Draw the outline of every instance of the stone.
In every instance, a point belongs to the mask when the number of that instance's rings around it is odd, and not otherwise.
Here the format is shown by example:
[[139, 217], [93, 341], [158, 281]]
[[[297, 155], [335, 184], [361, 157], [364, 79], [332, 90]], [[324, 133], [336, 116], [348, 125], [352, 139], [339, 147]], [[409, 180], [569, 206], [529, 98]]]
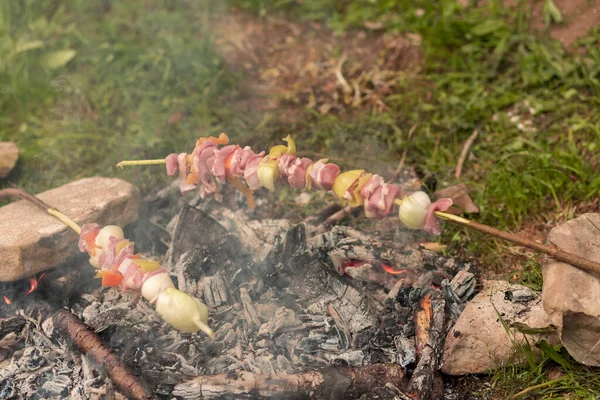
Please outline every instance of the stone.
[[19, 150], [15, 143], [9, 142], [0, 142], [0, 178], [4, 178], [8, 176], [16, 164], [19, 156]]
[[[54, 267], [78, 253], [78, 235], [59, 221], [25, 200], [20, 200], [4, 206], [0, 208], [0, 259], [2, 263], [0, 270], [0, 281], [5, 282], [29, 277]], [[75, 181], [39, 194], [39, 198], [62, 212], [79, 224], [96, 223], [103, 225], [116, 224], [124, 227], [137, 219], [140, 202], [139, 189], [124, 180], [98, 177], [93, 177]]]
[[[543, 277], [543, 289], [542, 293], [543, 305], [553, 324], [557, 326], [563, 344], [574, 359], [583, 364], [591, 366], [600, 366], [600, 277], [559, 261], [548, 259], [542, 267]], [[548, 237], [548, 241], [564, 251], [569, 252], [596, 262], [600, 262], [600, 213], [587, 213], [552, 229]]]
[[482, 373], [506, 365], [524, 362], [524, 354], [517, 350], [519, 345], [530, 345], [532, 350], [537, 350], [534, 345], [544, 339], [551, 344], [558, 343], [558, 336], [541, 304], [541, 296], [536, 292], [530, 302], [513, 302], [505, 298], [507, 291], [523, 290], [523, 286], [502, 281], [490, 280], [485, 282], [482, 290], [466, 306], [453, 328], [449, 330], [444, 346], [442, 372], [451, 375], [460, 375]]

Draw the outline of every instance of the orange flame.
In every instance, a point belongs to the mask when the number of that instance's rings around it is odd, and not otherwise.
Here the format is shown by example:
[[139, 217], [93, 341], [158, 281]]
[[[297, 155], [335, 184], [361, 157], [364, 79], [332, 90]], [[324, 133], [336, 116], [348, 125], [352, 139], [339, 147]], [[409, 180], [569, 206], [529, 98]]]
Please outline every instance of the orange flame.
[[35, 278], [35, 277], [29, 279], [30, 284], [30, 288], [28, 292], [27, 291], [26, 296], [30, 294], [37, 289], [39, 282], [46, 274], [47, 273], [42, 273], [39, 278]]
[[3, 298], [6, 304], [10, 305], [12, 303], [10, 299], [6, 296], [3, 296]]
[[388, 273], [395, 275], [401, 274], [405, 272], [406, 271], [401, 269], [397, 270], [393, 268], [395, 267], [381, 263], [382, 268]]

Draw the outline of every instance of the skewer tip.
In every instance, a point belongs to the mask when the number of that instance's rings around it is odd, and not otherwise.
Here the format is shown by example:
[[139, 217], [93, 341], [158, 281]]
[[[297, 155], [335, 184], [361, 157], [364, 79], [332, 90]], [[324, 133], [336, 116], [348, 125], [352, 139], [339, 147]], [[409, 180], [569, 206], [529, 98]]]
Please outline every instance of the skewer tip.
[[130, 166], [151, 165], [159, 165], [166, 164], [166, 159], [150, 159], [146, 160], [128, 160], [122, 161], [116, 164], [116, 167], [123, 169], [124, 166]]

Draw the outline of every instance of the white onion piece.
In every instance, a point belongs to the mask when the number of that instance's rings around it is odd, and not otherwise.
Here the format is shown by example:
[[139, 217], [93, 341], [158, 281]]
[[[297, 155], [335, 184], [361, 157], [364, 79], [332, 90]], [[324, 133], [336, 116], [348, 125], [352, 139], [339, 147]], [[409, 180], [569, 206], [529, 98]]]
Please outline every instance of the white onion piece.
[[107, 225], [100, 230], [95, 240], [95, 244], [100, 247], [105, 251], [107, 250], [110, 242], [110, 237], [112, 236], [118, 239], [123, 239], [124, 235], [123, 231], [119, 226], [113, 225]]
[[214, 333], [211, 328], [207, 326], [208, 318], [208, 307], [198, 300], [174, 288], [165, 288], [158, 296], [156, 303], [156, 312], [167, 322], [180, 331], [187, 333], [194, 333], [201, 330], [214, 340]]
[[146, 300], [151, 301], [155, 298], [164, 290], [171, 287], [172, 289], [174, 286], [172, 280], [167, 273], [161, 273], [148, 278], [143, 284], [141, 290], [141, 294]]
[[423, 191], [418, 191], [408, 196], [406, 196], [401, 200], [399, 208], [399, 217], [403, 224], [412, 229], [423, 229], [425, 225], [425, 221], [428, 207], [431, 203], [429, 196]]

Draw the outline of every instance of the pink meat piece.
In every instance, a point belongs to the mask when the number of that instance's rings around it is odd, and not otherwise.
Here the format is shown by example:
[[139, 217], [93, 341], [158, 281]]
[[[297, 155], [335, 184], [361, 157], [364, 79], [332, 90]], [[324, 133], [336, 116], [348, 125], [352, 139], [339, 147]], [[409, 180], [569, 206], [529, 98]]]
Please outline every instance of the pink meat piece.
[[127, 290], [134, 290], [138, 291], [141, 289], [143, 282], [143, 275], [139, 266], [135, 265], [132, 260], [129, 258], [121, 265], [126, 264], [122, 271], [119, 267], [119, 272], [123, 273], [123, 278], [121, 284], [121, 288], [123, 292]]
[[257, 170], [260, 160], [264, 157], [261, 155], [257, 155], [250, 158], [247, 162], [244, 171], [244, 178], [248, 187], [252, 190], [257, 190], [261, 188], [261, 185], [257, 174]]
[[180, 153], [177, 158], [179, 170], [179, 186], [181, 194], [183, 194], [194, 189], [196, 186], [187, 182], [187, 176], [189, 172], [189, 168], [186, 161], [186, 153]]
[[89, 250], [85, 238], [92, 236], [95, 238], [98, 234], [101, 228], [100, 225], [93, 223], [89, 224], [86, 224], [81, 227], [81, 231], [80, 236], [78, 243], [79, 248], [81, 252], [89, 252]]
[[[114, 265], [119, 266], [124, 260], [133, 256], [134, 250], [134, 245], [133, 243], [129, 243], [125, 247], [124, 246], [118, 254], [115, 260]], [[126, 239], [121, 239], [124, 240], [128, 240]]]
[[399, 186], [394, 184], [388, 184], [384, 182], [383, 178], [375, 174], [367, 181], [361, 190], [361, 194], [364, 199], [364, 203], [365, 215], [370, 218], [381, 219], [390, 213], [393, 207], [393, 202], [400, 190]]
[[293, 155], [285, 153], [281, 154], [277, 160], [278, 164], [278, 168], [281, 180], [282, 179], [287, 180], [287, 179], [289, 175], [289, 170], [294, 163], [297, 158]]
[[361, 190], [361, 196], [366, 200], [367, 200], [371, 197], [375, 190], [376, 189], [385, 183], [383, 178], [380, 176], [376, 174], [375, 174], [371, 176], [371, 177], [364, 185]]
[[253, 152], [249, 146], [247, 146], [242, 149], [236, 149], [232, 158], [230, 166], [230, 173], [234, 176], [238, 178], [245, 178], [245, 171], [247, 167], [248, 162], [257, 158], [260, 160], [264, 157], [265, 152], [263, 151], [257, 154]]
[[309, 177], [311, 184], [312, 188], [319, 190], [323, 190], [330, 191], [336, 178], [340, 172], [340, 168], [336, 164], [330, 163], [326, 163], [320, 159], [319, 161], [315, 162], [312, 168], [309, 173]]
[[302, 189], [306, 186], [306, 169], [312, 164], [312, 160], [307, 158], [299, 158], [289, 154], [282, 154], [278, 160], [278, 167], [281, 178], [288, 181], [288, 182], [293, 188]]
[[215, 160], [217, 148], [217, 144], [211, 141], [206, 140], [194, 150], [193, 157], [195, 172], [198, 176], [200, 180], [200, 187], [199, 192], [202, 199], [210, 197], [215, 194], [218, 190], [212, 171]]
[[292, 187], [297, 189], [301, 189], [305, 188], [306, 184], [306, 172], [308, 167], [312, 164], [312, 160], [308, 158], [297, 158], [294, 162], [292, 166], [288, 170], [288, 182]]
[[225, 163], [228, 157], [237, 149], [239, 149], [239, 145], [227, 145], [215, 151], [215, 159], [212, 168], [212, 172], [216, 179], [220, 183], [226, 183], [226, 172]]
[[115, 265], [120, 265], [116, 261], [117, 258], [116, 249], [117, 244], [124, 241], [127, 241], [127, 239], [120, 239], [110, 235], [109, 239], [109, 243], [106, 249], [102, 249], [102, 253], [99, 256], [99, 264], [101, 269], [113, 269]]
[[172, 176], [176, 173], [179, 168], [178, 158], [178, 154], [176, 153], [171, 153], [173, 154], [169, 154], [165, 159], [166, 163], [167, 176]]
[[428, 233], [434, 235], [439, 235], [441, 232], [440, 224], [435, 214], [436, 211], [445, 211], [452, 206], [453, 202], [451, 198], [442, 198], [430, 204], [427, 209], [427, 214], [426, 214], [424, 230]]

